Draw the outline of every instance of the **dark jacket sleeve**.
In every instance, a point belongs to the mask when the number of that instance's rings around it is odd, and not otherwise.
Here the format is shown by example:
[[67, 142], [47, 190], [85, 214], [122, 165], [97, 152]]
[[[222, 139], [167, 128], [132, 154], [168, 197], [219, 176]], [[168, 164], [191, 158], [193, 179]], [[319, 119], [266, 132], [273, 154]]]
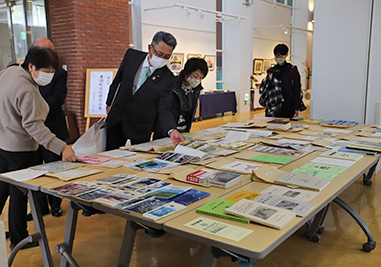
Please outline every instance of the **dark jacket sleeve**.
[[293, 73], [294, 77], [294, 84], [293, 88], [294, 102], [293, 104], [294, 110], [299, 110], [301, 101], [300, 98], [301, 93], [301, 89], [300, 74], [298, 70], [297, 66], [294, 65]]
[[109, 106], [111, 106], [113, 100], [116, 92], [119, 85], [122, 81], [126, 58], [127, 58], [130, 50], [128, 49], [124, 56], [124, 57], [120, 65], [116, 75], [111, 85], [110, 86], [108, 96], [106, 101], [106, 105]]
[[51, 94], [50, 95], [45, 97], [45, 101], [49, 104], [50, 112], [54, 112], [56, 110], [60, 110], [65, 101], [65, 100], [67, 93], [67, 73], [65, 70], [61, 69], [57, 69], [54, 77], [52, 86], [54, 86], [54, 90], [51, 90]]
[[176, 123], [174, 117], [172, 103], [172, 96], [173, 88], [175, 84], [175, 79], [172, 74], [168, 79], [169, 79], [167, 88], [161, 92], [160, 99], [158, 102], [157, 107], [158, 116], [155, 124], [159, 127], [159, 132], [161, 132], [167, 136], [167, 132], [171, 129], [176, 129]]

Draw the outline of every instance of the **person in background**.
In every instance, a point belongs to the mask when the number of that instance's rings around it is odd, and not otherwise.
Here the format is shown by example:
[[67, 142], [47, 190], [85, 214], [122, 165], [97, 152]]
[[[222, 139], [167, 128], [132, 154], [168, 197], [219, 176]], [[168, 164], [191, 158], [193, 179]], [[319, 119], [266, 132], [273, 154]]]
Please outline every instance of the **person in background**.
[[[67, 72], [61, 68], [57, 68], [52, 79], [51, 83], [45, 86], [39, 86], [39, 90], [42, 96], [49, 106], [49, 112], [44, 124], [49, 128], [50, 131], [56, 135], [56, 137], [64, 141], [69, 138], [69, 134], [64, 113], [62, 108], [67, 94]], [[49, 213], [49, 205], [52, 216], [59, 217], [64, 213], [61, 207], [62, 199], [54, 196], [44, 194], [39, 200], [41, 211], [44, 215]], [[61, 160], [61, 156], [54, 153], [48, 150], [41, 145], [40, 144], [36, 154], [36, 163], [39, 164], [52, 162]], [[33, 42], [32, 47], [36, 46], [49, 48], [54, 50], [54, 45], [48, 38], [38, 38]], [[27, 221], [33, 220], [32, 214], [30, 212], [27, 216]]]
[[[63, 160], [76, 162], [76, 156], [73, 150], [63, 141], [58, 138], [46, 127], [44, 123], [49, 111], [48, 105], [42, 97], [38, 89], [38, 85], [45, 86], [50, 83], [58, 66], [59, 62], [57, 54], [52, 50], [48, 48], [38, 47], [31, 47], [26, 55], [24, 63], [20, 66], [12, 66], [5, 69], [0, 72], [0, 83], [1, 85], [0, 96], [0, 173], [23, 169], [35, 165], [35, 156], [39, 143], [47, 149], [59, 155], [62, 153]], [[11, 242], [10, 247], [12, 249], [22, 240], [28, 236], [26, 216], [27, 214], [27, 197], [25, 193], [16, 187], [4, 182], [0, 182], [0, 213], [2, 211], [9, 195], [10, 195], [9, 214], [9, 229]], [[38, 242], [36, 241], [23, 246], [26, 248], [38, 246]]]
[[280, 117], [287, 118], [298, 117], [301, 103], [301, 90], [300, 75], [297, 67], [287, 62], [286, 61], [289, 49], [285, 44], [278, 44], [274, 49], [275, 60], [277, 63], [274, 67], [267, 69], [267, 76], [262, 81], [259, 89], [260, 97], [259, 101], [261, 105], [266, 107], [265, 115], [271, 117]]
[[186, 139], [176, 130], [171, 107], [171, 97], [174, 84], [174, 79], [173, 75], [166, 65], [173, 51], [177, 44], [176, 40], [172, 34], [161, 31], [155, 34], [152, 41], [148, 46], [148, 53], [132, 49], [128, 49], [115, 77], [110, 87], [106, 103], [108, 115], [106, 120], [107, 124], [107, 150], [118, 148], [125, 145], [127, 139], [131, 139], [131, 144], [137, 144], [150, 141], [152, 133], [157, 125], [162, 133], [163, 132], [171, 138], [172, 142], [176, 145]]
[[208, 73], [208, 68], [207, 64], [205, 60], [201, 58], [190, 58], [186, 63], [184, 69], [180, 73], [177, 79], [177, 81], [173, 90], [172, 103], [174, 118], [177, 124], [176, 128], [180, 133], [185, 132], [190, 132], [191, 127], [196, 111], [197, 105], [201, 90], [203, 90], [201, 83]]

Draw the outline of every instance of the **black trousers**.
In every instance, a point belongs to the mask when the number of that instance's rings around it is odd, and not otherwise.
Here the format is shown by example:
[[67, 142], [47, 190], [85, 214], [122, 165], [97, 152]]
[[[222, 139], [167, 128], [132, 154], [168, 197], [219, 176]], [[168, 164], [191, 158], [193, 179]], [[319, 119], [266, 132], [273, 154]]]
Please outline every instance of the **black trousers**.
[[[39, 197], [39, 203], [41, 208], [41, 212], [44, 214], [49, 213], [49, 204], [51, 208], [52, 209], [56, 209], [60, 207], [62, 202], [62, 199], [58, 197], [53, 196], [44, 194], [40, 199]], [[51, 162], [58, 161], [62, 159], [61, 156], [54, 153], [46, 149], [42, 146], [40, 145], [36, 153], [36, 164], [48, 163]]]
[[124, 135], [123, 131], [122, 122], [119, 122], [119, 123], [111, 127], [107, 127], [107, 141], [106, 150], [110, 150], [117, 149], [122, 146], [124, 146], [127, 140], [127, 139]]
[[[11, 243], [15, 245], [28, 236], [26, 217], [27, 213], [27, 199], [26, 190], [23, 191], [14, 186], [4, 182], [0, 182], [0, 212], [1, 214], [8, 197], [10, 196], [9, 210], [8, 215], [8, 220]], [[11, 152], [0, 149], [0, 173], [3, 173], [23, 169], [35, 165], [35, 152]]]

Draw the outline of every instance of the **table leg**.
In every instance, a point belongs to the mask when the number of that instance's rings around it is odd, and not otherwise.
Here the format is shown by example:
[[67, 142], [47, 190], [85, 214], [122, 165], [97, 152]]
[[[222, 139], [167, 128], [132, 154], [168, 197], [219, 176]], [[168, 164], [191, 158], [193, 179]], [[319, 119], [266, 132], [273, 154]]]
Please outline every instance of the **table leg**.
[[124, 232], [123, 239], [120, 251], [119, 259], [118, 263], [118, 267], [125, 267], [129, 266], [133, 249], [135, 240], [136, 232], [137, 230], [141, 228], [138, 224], [127, 219]]
[[68, 261], [72, 262], [76, 262], [72, 258], [71, 256], [76, 228], [79, 208], [74, 202], [70, 201], [68, 208], [66, 224], [65, 230], [64, 241], [63, 243], [56, 246], [56, 252], [60, 253], [62, 255], [60, 265], [61, 267], [65, 267], [68, 266]]
[[314, 220], [310, 223], [307, 224], [306, 237], [310, 239], [314, 242], [319, 242], [320, 240], [320, 235], [318, 234], [322, 234], [324, 232], [324, 228], [322, 225], [326, 216], [327, 212], [329, 208], [330, 204], [327, 205], [327, 206], [322, 209], [319, 213], [315, 215]]
[[366, 252], [369, 252], [375, 248], [376, 244], [375, 240], [374, 240], [373, 236], [365, 222], [362, 219], [358, 213], [354, 210], [345, 202], [340, 198], [336, 197], [333, 201], [346, 211], [348, 213], [352, 216], [362, 229], [366, 235], [368, 239], [368, 242], [363, 244], [363, 248], [362, 250]]
[[39, 196], [39, 192], [28, 190], [28, 197], [30, 205], [36, 232], [40, 234], [41, 238], [38, 240], [43, 260], [44, 266], [53, 266], [53, 263], [49, 247], [44, 224], [42, 217], [43, 216], [40, 208], [38, 200]]
[[211, 266], [212, 267], [216, 266], [217, 260], [218, 258], [223, 257], [230, 257], [233, 263], [234, 262], [238, 262], [239, 266], [242, 267], [252, 267], [258, 260], [239, 255], [222, 248], [210, 247], [209, 246], [205, 249], [201, 265], [203, 267], [207, 267]]
[[212, 247], [208, 246], [205, 249], [204, 254], [202, 260], [201, 267], [215, 267], [217, 262], [215, 257], [212, 251]]
[[364, 174], [363, 180], [363, 184], [368, 186], [372, 185], [372, 183], [371, 179], [374, 172], [377, 166], [378, 162], [378, 161], [373, 165], [375, 166], [372, 166], [366, 175]]

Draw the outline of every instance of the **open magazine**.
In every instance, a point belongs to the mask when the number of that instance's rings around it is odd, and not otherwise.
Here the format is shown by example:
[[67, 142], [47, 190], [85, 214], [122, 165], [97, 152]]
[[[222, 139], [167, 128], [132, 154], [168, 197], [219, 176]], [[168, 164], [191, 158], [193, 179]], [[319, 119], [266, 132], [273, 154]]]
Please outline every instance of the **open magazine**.
[[191, 162], [198, 162], [206, 160], [210, 158], [215, 157], [215, 155], [210, 154], [218, 150], [217, 148], [211, 146], [206, 143], [199, 142], [195, 140], [187, 140], [176, 146], [175, 151], [174, 149], [175, 152], [180, 154], [192, 156]]

